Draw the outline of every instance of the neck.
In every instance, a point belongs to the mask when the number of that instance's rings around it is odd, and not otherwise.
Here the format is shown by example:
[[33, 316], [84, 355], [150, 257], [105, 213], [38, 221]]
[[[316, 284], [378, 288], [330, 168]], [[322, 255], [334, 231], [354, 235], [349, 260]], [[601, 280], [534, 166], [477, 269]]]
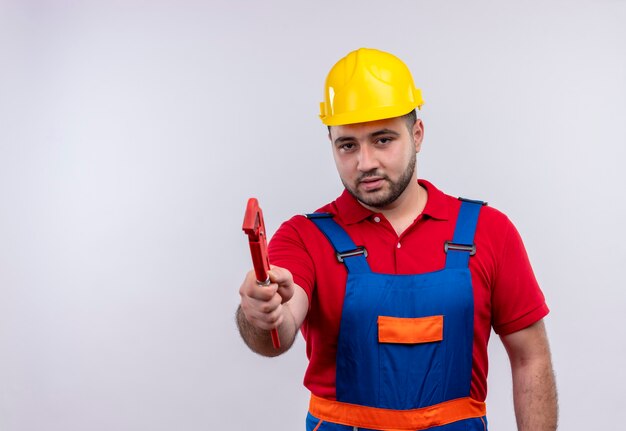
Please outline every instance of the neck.
[[411, 182], [400, 196], [391, 204], [383, 208], [376, 208], [365, 206], [373, 211], [380, 212], [390, 223], [398, 235], [398, 236], [411, 225], [416, 218], [421, 214], [426, 204], [428, 196], [426, 189], [418, 184], [417, 180]]

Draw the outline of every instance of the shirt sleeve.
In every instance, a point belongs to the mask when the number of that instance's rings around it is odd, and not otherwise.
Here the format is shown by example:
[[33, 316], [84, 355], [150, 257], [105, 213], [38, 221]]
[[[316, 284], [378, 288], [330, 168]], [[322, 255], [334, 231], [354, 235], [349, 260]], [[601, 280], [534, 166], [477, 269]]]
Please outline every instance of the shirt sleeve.
[[530, 263], [527, 253], [520, 235], [514, 225], [507, 219], [509, 225], [505, 235], [505, 241], [501, 257], [500, 257], [492, 293], [492, 325], [496, 333], [500, 335], [506, 335], [523, 329], [538, 321], [547, 315], [549, 311], [543, 294], [539, 286]]

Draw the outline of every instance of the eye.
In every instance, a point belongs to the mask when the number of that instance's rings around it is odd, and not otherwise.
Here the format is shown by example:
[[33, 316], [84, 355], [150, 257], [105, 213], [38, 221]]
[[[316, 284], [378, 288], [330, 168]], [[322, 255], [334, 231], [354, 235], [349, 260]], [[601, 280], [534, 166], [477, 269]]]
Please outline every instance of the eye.
[[390, 137], [380, 137], [376, 142], [377, 144], [386, 145], [392, 142], [394, 138]]
[[338, 146], [339, 151], [344, 152], [349, 152], [354, 150], [355, 148], [356, 150], [356, 144], [347, 142], [348, 143], [343, 143]]

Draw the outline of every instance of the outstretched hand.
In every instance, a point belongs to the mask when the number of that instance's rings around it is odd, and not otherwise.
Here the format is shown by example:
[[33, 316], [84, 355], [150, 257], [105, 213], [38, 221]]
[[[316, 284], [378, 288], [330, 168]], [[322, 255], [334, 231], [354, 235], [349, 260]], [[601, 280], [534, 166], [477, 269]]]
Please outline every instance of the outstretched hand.
[[287, 269], [275, 266], [271, 266], [269, 273], [270, 285], [260, 285], [257, 283], [254, 271], [249, 271], [246, 276], [241, 286], [239, 291], [241, 298], [241, 308], [247, 321], [254, 326], [260, 329], [269, 330], [276, 328], [282, 324], [284, 320], [283, 304], [291, 299], [294, 294], [295, 288], [292, 275]]

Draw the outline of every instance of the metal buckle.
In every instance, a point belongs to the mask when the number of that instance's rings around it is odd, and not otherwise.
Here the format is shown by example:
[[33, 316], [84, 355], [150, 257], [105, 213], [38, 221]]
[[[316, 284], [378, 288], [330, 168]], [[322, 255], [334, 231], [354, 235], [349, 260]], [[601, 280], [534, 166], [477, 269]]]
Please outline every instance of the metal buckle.
[[312, 213], [304, 214], [305, 217], [309, 219], [328, 218], [332, 218], [335, 216], [331, 213], [326, 213]]
[[367, 250], [362, 246], [358, 246], [356, 249], [347, 251], [342, 253], [336, 252], [336, 256], [338, 261], [342, 264], [344, 262], [344, 258], [356, 256], [360, 255], [364, 255], [364, 258], [368, 256]]
[[476, 254], [476, 248], [475, 244], [470, 245], [454, 243], [450, 241], [446, 241], [444, 244], [444, 250], [447, 254], [448, 250], [451, 250], [462, 251], [466, 251], [470, 252], [470, 256], [472, 256]]
[[461, 197], [456, 198], [461, 201], [466, 202], [478, 204], [480, 204], [483, 206], [487, 206], [488, 204], [487, 202], [479, 200], [475, 200]]

